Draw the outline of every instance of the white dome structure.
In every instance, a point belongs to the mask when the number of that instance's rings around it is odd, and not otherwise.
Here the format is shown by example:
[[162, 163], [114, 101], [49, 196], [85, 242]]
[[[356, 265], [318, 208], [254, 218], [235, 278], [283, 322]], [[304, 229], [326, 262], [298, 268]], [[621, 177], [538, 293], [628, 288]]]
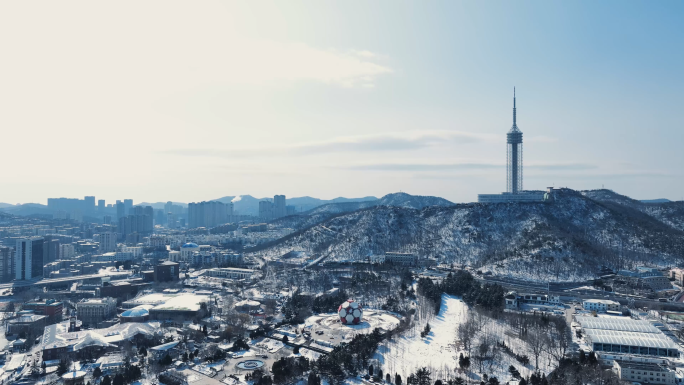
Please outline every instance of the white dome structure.
[[349, 299], [341, 304], [338, 309], [338, 314], [340, 318], [340, 322], [343, 324], [352, 324], [357, 325], [361, 322], [363, 313], [361, 304], [360, 304], [352, 299]]

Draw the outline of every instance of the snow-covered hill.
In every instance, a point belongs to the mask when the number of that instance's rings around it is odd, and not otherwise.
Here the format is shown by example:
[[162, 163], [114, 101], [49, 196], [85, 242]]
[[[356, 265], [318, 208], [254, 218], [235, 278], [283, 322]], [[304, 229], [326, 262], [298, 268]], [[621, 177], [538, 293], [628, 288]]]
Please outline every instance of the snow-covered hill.
[[[305, 219], [306, 227], [257, 252], [266, 257], [277, 257], [293, 250], [303, 250], [315, 256], [326, 256], [328, 260], [364, 259], [369, 255], [401, 250], [414, 251], [422, 258], [433, 258], [446, 263], [467, 263], [495, 274], [535, 280], [569, 280], [593, 278], [599, 266], [603, 264], [616, 268], [624, 268], [636, 263], [666, 264], [681, 261], [684, 251], [684, 233], [679, 225], [684, 215], [672, 208], [655, 210], [653, 214], [633, 208], [629, 200], [622, 204], [564, 188], [555, 192], [556, 200], [552, 203], [465, 204], [445, 206], [431, 206], [420, 209], [392, 206], [374, 206], [351, 212], [337, 213], [326, 219], [322, 216]], [[672, 216], [669, 222], [662, 219]]]

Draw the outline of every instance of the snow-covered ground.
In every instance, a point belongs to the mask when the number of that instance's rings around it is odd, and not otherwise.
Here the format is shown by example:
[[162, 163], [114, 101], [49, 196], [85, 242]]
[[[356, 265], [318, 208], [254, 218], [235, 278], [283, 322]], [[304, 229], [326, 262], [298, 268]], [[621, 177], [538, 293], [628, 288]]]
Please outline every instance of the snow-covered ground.
[[[470, 373], [458, 372], [458, 359], [460, 352], [467, 356], [457, 339], [457, 331], [459, 324], [465, 322], [470, 311], [468, 307], [459, 297], [443, 295], [439, 314], [433, 318], [427, 317], [417, 322], [416, 326], [399, 336], [396, 336], [380, 345], [374, 357], [385, 373], [393, 375], [398, 372], [405, 380], [409, 374], [414, 373], [421, 367], [426, 367], [431, 370], [433, 380], [469, 376], [474, 379], [480, 379], [479, 367], [471, 358]], [[484, 372], [495, 376], [502, 382], [511, 379], [507, 369], [513, 364], [526, 377], [534, 371], [534, 357], [526, 343], [518, 338], [509, 326], [500, 321], [487, 318], [473, 345], [473, 355], [480, 340], [486, 335], [499, 342], [504, 341], [515, 353], [528, 355], [531, 363], [524, 367], [512, 357], [500, 350], [498, 358], [494, 359], [491, 368], [488, 363]], [[546, 354], [539, 358], [540, 371], [547, 373], [553, 369], [552, 362]], [[424, 339], [420, 335], [427, 321], [430, 325], [431, 331]]]

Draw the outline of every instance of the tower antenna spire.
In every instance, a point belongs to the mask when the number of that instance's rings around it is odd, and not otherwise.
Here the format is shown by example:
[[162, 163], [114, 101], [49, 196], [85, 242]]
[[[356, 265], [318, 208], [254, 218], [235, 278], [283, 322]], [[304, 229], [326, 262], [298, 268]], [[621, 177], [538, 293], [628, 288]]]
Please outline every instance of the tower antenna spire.
[[514, 88], [514, 98], [513, 115], [513, 125], [516, 126], [516, 103], [515, 90], [515, 86]]

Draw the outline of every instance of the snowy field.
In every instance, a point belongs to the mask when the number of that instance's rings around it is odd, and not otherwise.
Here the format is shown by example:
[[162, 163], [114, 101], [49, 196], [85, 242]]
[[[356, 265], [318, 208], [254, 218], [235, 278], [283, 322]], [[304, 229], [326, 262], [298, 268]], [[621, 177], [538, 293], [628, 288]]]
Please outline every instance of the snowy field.
[[[341, 342], [350, 342], [356, 334], [369, 334], [376, 328], [380, 328], [386, 330], [393, 330], [400, 322], [398, 317], [388, 312], [374, 309], [364, 309], [361, 323], [357, 325], [350, 324], [348, 325], [342, 324], [337, 313], [329, 313], [312, 316], [305, 320], [305, 324], [297, 326], [299, 329], [310, 329], [313, 338], [333, 341], [335, 345]], [[316, 332], [323, 332], [319, 336]]]
[[[421, 367], [426, 367], [431, 370], [433, 380], [468, 376], [473, 380], [480, 380], [479, 366], [471, 359], [470, 373], [458, 372], [458, 359], [460, 352], [467, 356], [457, 338], [458, 325], [466, 321], [469, 311], [468, 306], [458, 297], [443, 295], [440, 313], [436, 316], [425, 316], [421, 319], [416, 320], [416, 326], [399, 336], [396, 336], [380, 345], [374, 357], [385, 373], [393, 375], [398, 372], [405, 380], [409, 374], [414, 373]], [[531, 363], [524, 367], [512, 357], [501, 350], [496, 358], [485, 365], [484, 373], [496, 376], [501, 382], [511, 380], [507, 369], [513, 364], [525, 377], [534, 372], [534, 357], [525, 342], [517, 338], [508, 325], [490, 318], [486, 318], [473, 346], [473, 355], [480, 340], [486, 336], [493, 340], [500, 342], [504, 341], [515, 353], [528, 355]], [[539, 359], [541, 371], [548, 373], [553, 369], [549, 358], [545, 355]], [[420, 334], [426, 323], [430, 323], [431, 331], [426, 337], [421, 338]]]

